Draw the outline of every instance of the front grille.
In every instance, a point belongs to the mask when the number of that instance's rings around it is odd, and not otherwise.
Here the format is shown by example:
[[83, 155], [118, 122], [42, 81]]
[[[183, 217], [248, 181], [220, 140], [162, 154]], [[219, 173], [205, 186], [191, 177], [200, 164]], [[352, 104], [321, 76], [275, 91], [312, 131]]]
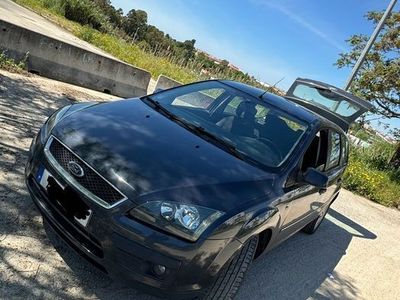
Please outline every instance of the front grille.
[[[71, 237], [91, 253], [99, 258], [103, 258], [104, 256], [103, 250], [100, 243], [97, 239], [87, 232], [83, 232], [71, 223], [64, 215], [60, 213], [58, 209], [48, 198], [41, 187], [35, 181], [32, 176], [29, 176], [27, 183], [29, 189], [34, 196], [35, 202], [53, 229], [57, 231], [58, 234], [62, 236], [67, 243], [102, 270], [105, 271], [104, 267], [103, 267], [96, 262], [70, 240]], [[43, 210], [43, 205], [45, 206], [45, 210]], [[40, 202], [40, 204], [37, 203], [36, 202]]]
[[[51, 138], [48, 150], [57, 163], [67, 172], [68, 172], [73, 179], [89, 192], [105, 202], [101, 205], [109, 207], [125, 199], [125, 196], [122, 194], [101, 176], [84, 162], [75, 154], [55, 138]], [[72, 161], [76, 163], [84, 170], [84, 177], [76, 177], [69, 171], [68, 164]]]

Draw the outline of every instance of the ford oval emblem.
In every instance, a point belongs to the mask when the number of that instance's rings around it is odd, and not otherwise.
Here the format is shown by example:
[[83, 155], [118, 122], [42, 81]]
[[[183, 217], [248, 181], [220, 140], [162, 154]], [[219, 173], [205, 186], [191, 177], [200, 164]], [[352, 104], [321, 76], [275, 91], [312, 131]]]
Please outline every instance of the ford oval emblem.
[[77, 163], [74, 161], [69, 161], [68, 164], [68, 169], [70, 173], [76, 177], [83, 177], [84, 175], [84, 171], [82, 167]]

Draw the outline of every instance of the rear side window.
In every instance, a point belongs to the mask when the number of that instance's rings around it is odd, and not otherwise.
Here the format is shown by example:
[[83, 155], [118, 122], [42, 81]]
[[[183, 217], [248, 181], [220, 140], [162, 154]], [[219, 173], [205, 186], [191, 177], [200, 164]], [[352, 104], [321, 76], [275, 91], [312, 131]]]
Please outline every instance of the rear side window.
[[210, 89], [206, 89], [194, 92], [179, 96], [174, 99], [171, 104], [175, 106], [180, 106], [184, 107], [193, 108], [208, 109], [214, 102], [217, 98], [225, 92], [225, 90], [221, 88], [214, 88]]
[[329, 153], [327, 169], [330, 169], [335, 167], [339, 165], [341, 150], [341, 138], [340, 134], [334, 131], [330, 131], [330, 137], [329, 141], [330, 145], [330, 149]]
[[226, 106], [223, 112], [227, 115], [235, 115], [236, 113], [237, 108], [241, 102], [243, 102], [245, 99], [239, 96], [236, 96], [232, 98]]
[[[233, 97], [226, 106], [223, 112], [225, 116], [226, 115], [231, 115], [235, 116], [236, 114], [237, 109], [240, 104], [241, 103], [246, 100], [245, 98], [238, 96]], [[259, 104], [255, 105], [256, 112], [255, 119], [256, 122], [262, 125], [265, 124], [265, 120], [269, 109], [262, 105]]]

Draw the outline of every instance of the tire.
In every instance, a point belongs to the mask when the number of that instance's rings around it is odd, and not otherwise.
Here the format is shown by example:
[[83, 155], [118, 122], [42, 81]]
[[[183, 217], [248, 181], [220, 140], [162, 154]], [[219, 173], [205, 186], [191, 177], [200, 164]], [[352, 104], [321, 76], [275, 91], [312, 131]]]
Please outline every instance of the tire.
[[240, 252], [233, 257], [220, 272], [217, 278], [213, 284], [208, 290], [203, 298], [208, 300], [227, 299], [233, 299], [237, 292], [242, 282], [245, 275], [248, 270], [256, 252], [258, 241], [258, 236], [255, 236], [245, 243]]
[[331, 203], [330, 203], [327, 207], [322, 210], [319, 216], [312, 221], [303, 228], [302, 231], [307, 234], [311, 234], [315, 233], [324, 219], [330, 207]]

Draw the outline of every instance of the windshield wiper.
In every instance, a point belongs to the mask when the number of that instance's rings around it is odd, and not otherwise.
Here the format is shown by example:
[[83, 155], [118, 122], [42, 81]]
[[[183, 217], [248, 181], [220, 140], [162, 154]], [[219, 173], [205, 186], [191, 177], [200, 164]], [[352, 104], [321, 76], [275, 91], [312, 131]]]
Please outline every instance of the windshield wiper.
[[174, 120], [182, 122], [182, 119], [178, 117], [172, 113], [157, 101], [147, 96], [148, 97], [142, 98], [145, 100], [149, 102], [154, 108], [156, 110], [160, 112], [167, 117]]
[[186, 126], [188, 126], [190, 130], [194, 132], [200, 136], [209, 140], [217, 144], [229, 152], [229, 153], [242, 160], [244, 160], [242, 153], [234, 146], [228, 142], [223, 139], [216, 136], [203, 128], [203, 127], [190, 124], [186, 123]]

